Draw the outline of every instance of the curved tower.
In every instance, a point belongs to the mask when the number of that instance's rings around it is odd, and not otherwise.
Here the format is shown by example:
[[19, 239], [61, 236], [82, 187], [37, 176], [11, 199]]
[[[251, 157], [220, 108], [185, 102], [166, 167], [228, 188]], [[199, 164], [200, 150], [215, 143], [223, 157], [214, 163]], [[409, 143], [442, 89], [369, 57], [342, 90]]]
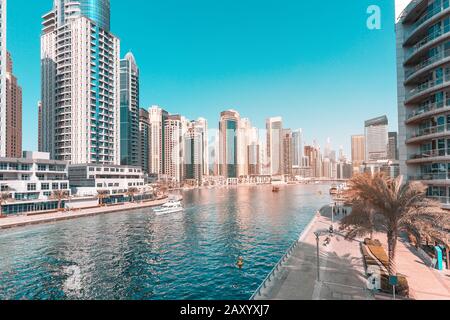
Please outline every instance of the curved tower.
[[397, 32], [398, 96], [399, 126], [400, 156], [401, 174], [412, 180], [419, 180], [428, 185], [428, 195], [441, 201], [445, 207], [450, 208], [450, 8], [448, 0], [416, 0], [410, 2], [398, 19], [396, 28]]
[[80, 4], [80, 8], [81, 14], [91, 20], [96, 24], [102, 29], [106, 31], [110, 31], [110, 0], [79, 0]]

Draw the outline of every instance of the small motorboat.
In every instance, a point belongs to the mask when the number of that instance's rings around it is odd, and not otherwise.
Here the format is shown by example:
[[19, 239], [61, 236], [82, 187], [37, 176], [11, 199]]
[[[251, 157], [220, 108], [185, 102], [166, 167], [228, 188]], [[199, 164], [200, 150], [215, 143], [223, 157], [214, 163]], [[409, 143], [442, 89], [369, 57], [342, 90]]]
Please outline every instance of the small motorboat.
[[181, 201], [177, 200], [171, 200], [169, 201], [163, 205], [153, 210], [157, 216], [167, 214], [180, 212], [184, 211], [184, 209], [181, 203]]

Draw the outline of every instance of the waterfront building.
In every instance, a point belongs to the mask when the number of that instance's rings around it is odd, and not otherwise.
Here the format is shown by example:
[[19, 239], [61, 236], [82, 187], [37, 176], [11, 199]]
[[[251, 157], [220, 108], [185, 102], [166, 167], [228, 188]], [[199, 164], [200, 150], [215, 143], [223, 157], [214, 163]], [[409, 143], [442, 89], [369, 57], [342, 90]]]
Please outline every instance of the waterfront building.
[[3, 214], [16, 214], [34, 211], [44, 211], [57, 209], [58, 201], [53, 198], [53, 193], [57, 191], [66, 191], [69, 195], [68, 162], [62, 161], [50, 160], [50, 154], [37, 152], [24, 152], [22, 158], [14, 158], [4, 157], [0, 158], [0, 189], [2, 193], [7, 193], [12, 200], [1, 206]]
[[266, 120], [267, 140], [267, 154], [268, 162], [270, 170], [270, 175], [275, 176], [282, 176], [283, 174], [283, 126], [281, 117], [273, 117]]
[[144, 173], [150, 174], [150, 161], [151, 139], [151, 127], [149, 118], [149, 114], [147, 110], [140, 108], [139, 111], [139, 133], [138, 137], [139, 142], [138, 143], [139, 147], [138, 156], [138, 161]]
[[136, 166], [140, 165], [139, 160], [139, 87], [139, 70], [134, 57], [130, 51], [120, 62], [120, 153], [121, 165], [127, 165]]
[[5, 157], [7, 152], [7, 121], [6, 88], [7, 66], [7, 23], [7, 0], [0, 0], [0, 157]]
[[109, 195], [113, 196], [122, 197], [126, 194], [129, 188], [135, 188], [142, 192], [145, 188], [144, 179], [144, 175], [140, 167], [132, 166], [109, 165], [97, 164], [81, 164], [79, 165], [70, 165], [68, 169], [68, 175], [70, 188], [73, 194], [79, 197], [89, 197], [96, 196], [101, 191], [107, 191]]
[[394, 161], [395, 161], [399, 160], [398, 151], [398, 136], [397, 132], [389, 132], [388, 135], [388, 159]]
[[315, 145], [309, 146], [305, 146], [305, 155], [308, 159], [309, 166], [311, 169], [311, 173], [312, 177], [317, 178], [321, 178], [323, 173], [322, 158], [321, 152], [320, 151], [320, 147], [314, 144]]
[[194, 185], [202, 185], [202, 178], [204, 174], [203, 168], [204, 164], [203, 157], [204, 157], [203, 148], [204, 145], [202, 132], [197, 131], [195, 127], [191, 127], [184, 135], [184, 155], [184, 180], [189, 180], [194, 181]]
[[67, 0], [55, 0], [53, 9], [43, 16], [41, 43], [42, 136], [42, 149], [50, 153], [52, 158], [67, 161], [73, 164], [95, 163], [104, 164], [120, 164], [120, 40], [110, 32], [110, 7], [109, 0], [81, 0], [77, 1]]
[[333, 162], [328, 158], [324, 158], [322, 164], [322, 177], [329, 179], [332, 179], [333, 177]]
[[340, 162], [336, 164], [337, 168], [337, 171], [336, 178], [342, 180], [344, 180], [351, 179], [353, 175], [353, 164], [345, 162]]
[[365, 124], [365, 151], [366, 149], [365, 161], [369, 161], [386, 160], [388, 157], [388, 120], [386, 116], [382, 116], [366, 121]]
[[38, 106], [38, 151], [41, 151], [43, 148], [42, 143], [43, 139], [42, 134], [43, 136], [42, 118], [42, 105], [41, 101], [38, 101], [37, 108]]
[[285, 178], [289, 179], [293, 177], [293, 164], [294, 158], [293, 137], [293, 133], [291, 129], [283, 129], [282, 133], [283, 145], [283, 174], [287, 177]]
[[247, 176], [249, 175], [248, 150], [248, 146], [252, 143], [252, 128], [250, 120], [247, 118], [241, 118], [239, 122], [238, 137], [238, 148], [239, 146], [238, 155], [238, 177]]
[[293, 160], [293, 164], [292, 164], [294, 168], [299, 168], [303, 166], [302, 162], [303, 160], [303, 154], [304, 150], [303, 143], [303, 134], [302, 129], [297, 129], [292, 132], [292, 140]]
[[151, 142], [149, 151], [150, 155], [149, 166], [150, 164], [149, 174], [160, 175], [164, 174], [165, 170], [164, 168], [165, 164], [164, 158], [165, 154], [164, 148], [165, 144], [165, 128], [164, 124], [168, 116], [168, 112], [158, 106], [152, 106], [148, 111], [149, 115], [150, 129], [150, 136]]
[[183, 124], [183, 117], [179, 115], [170, 115], [165, 119], [164, 126], [164, 173], [165, 177], [176, 184], [180, 184], [182, 182], [183, 174], [183, 157], [182, 152]]
[[428, 195], [441, 201], [445, 208], [450, 208], [450, 155], [449, 151], [450, 141], [449, 137], [450, 121], [450, 65], [448, 61], [450, 54], [450, 6], [447, 0], [430, 1], [426, 0], [411, 1], [399, 17], [396, 26], [398, 83], [399, 147], [400, 173], [411, 180], [418, 180], [428, 185]]
[[202, 150], [203, 154], [202, 157], [202, 161], [203, 175], [205, 176], [209, 175], [209, 168], [210, 164], [209, 155], [209, 143], [208, 138], [209, 140], [208, 129], [208, 124], [207, 120], [203, 118], [200, 118], [193, 122], [193, 124], [196, 132], [200, 133], [201, 134], [202, 144]]
[[353, 135], [351, 138], [351, 145], [352, 161], [355, 173], [359, 173], [359, 169], [363, 162], [364, 164], [366, 151], [365, 150], [365, 136], [363, 135]]
[[367, 173], [369, 173], [373, 175], [377, 173], [383, 173], [387, 176], [391, 178], [395, 178], [399, 176], [400, 174], [400, 167], [398, 162], [394, 162], [390, 160], [376, 160], [378, 161], [373, 161], [365, 162], [362, 167], [362, 172]]
[[13, 64], [11, 56], [9, 52], [7, 52], [6, 81], [6, 86], [5, 90], [6, 96], [6, 133], [5, 142], [6, 152], [4, 156], [14, 158], [20, 158], [22, 155], [22, 89], [19, 85], [17, 79], [13, 73]]
[[238, 178], [239, 140], [238, 130], [240, 121], [240, 116], [238, 112], [234, 110], [229, 110], [221, 113], [219, 125], [219, 156], [218, 160], [219, 168], [219, 175], [220, 175], [226, 178]]

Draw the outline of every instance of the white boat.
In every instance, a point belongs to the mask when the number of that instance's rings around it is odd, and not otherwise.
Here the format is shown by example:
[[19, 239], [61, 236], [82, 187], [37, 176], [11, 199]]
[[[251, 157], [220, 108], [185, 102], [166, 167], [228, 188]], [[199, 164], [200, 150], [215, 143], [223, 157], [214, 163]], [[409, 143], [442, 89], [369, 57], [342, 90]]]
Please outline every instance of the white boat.
[[180, 212], [185, 210], [184, 209], [180, 201], [178, 200], [171, 200], [169, 201], [163, 205], [153, 210], [154, 211], [156, 215], [162, 215], [167, 214]]

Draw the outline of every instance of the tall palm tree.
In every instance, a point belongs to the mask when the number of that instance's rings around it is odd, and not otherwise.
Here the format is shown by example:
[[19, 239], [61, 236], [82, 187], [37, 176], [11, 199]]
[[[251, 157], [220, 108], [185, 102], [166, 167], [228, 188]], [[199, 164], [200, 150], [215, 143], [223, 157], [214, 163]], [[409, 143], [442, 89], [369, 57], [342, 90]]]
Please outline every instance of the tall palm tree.
[[[349, 188], [344, 194], [348, 202], [355, 205], [350, 215], [344, 219], [344, 226], [348, 228], [348, 236], [354, 236], [361, 235], [355, 229], [362, 231], [368, 225], [372, 225], [372, 230], [381, 230], [387, 233], [389, 265], [390, 274], [396, 274], [395, 267], [397, 240], [401, 232], [407, 232], [420, 238], [432, 234], [436, 237], [444, 237], [449, 223], [449, 214], [441, 209], [441, 204], [426, 197], [427, 186], [419, 182], [404, 183], [402, 176], [395, 179], [387, 177], [383, 174], [361, 174], [352, 178], [348, 184]], [[369, 217], [366, 210], [361, 207], [364, 202], [373, 210], [373, 217], [372, 222], [368, 222]]]
[[4, 213], [3, 215], [2, 207], [6, 202], [12, 199], [12, 197], [11, 192], [15, 190], [9, 187], [10, 186], [5, 186], [4, 188], [3, 186], [3, 190], [0, 194], [0, 218], [5, 217]]
[[58, 211], [61, 211], [62, 209], [62, 201], [68, 198], [69, 196], [69, 192], [65, 190], [54, 190], [52, 193], [52, 198], [57, 200], [58, 202], [58, 208], [57, 206]]

